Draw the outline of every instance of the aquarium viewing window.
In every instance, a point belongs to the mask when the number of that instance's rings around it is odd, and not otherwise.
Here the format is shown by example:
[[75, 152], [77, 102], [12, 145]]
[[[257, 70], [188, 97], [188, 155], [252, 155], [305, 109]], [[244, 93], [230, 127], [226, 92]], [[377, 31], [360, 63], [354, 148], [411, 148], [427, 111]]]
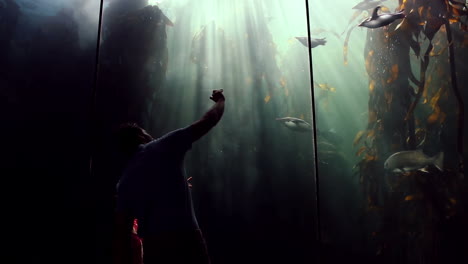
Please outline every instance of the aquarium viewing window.
[[[13, 218], [5, 236], [12, 240], [11, 252], [19, 262], [31, 263], [57, 259], [70, 263], [98, 262], [111, 263], [116, 186], [127, 163], [117, 150], [116, 130], [124, 122], [136, 122], [155, 138], [198, 121], [214, 103], [209, 98], [214, 90], [222, 89], [226, 100], [223, 118], [208, 134], [192, 144], [184, 162], [198, 224], [204, 235], [212, 263], [365, 263], [402, 264], [468, 263], [466, 249], [468, 233], [468, 193], [464, 167], [467, 150], [465, 105], [468, 85], [468, 4], [466, 0], [339, 0], [335, 1], [303, 0], [67, 0], [0, 0], [0, 105], [3, 121], [0, 171], [5, 187], [5, 215]], [[61, 243], [54, 243], [53, 252], [42, 239], [51, 235]]]

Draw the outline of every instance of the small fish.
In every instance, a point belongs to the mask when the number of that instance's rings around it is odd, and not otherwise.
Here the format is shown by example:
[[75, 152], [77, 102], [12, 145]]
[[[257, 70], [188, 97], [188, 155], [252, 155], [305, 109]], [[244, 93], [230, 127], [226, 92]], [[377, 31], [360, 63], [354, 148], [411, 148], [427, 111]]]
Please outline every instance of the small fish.
[[337, 148], [334, 144], [327, 141], [322, 140], [318, 140], [317, 143], [317, 150], [320, 150], [320, 152], [335, 153], [339, 150]]
[[458, 10], [465, 12], [467, 12], [468, 11], [468, 7], [466, 3], [462, 3], [457, 1], [451, 0], [449, 0], [449, 5], [453, 7]]
[[324, 131], [319, 131], [317, 128], [317, 134], [321, 136], [327, 140], [327, 141], [332, 143], [335, 144], [339, 144], [341, 143], [343, 139], [342, 138], [336, 131], [334, 128]]
[[[325, 45], [326, 43], [326, 39], [324, 38], [311, 38], [310, 43], [311, 41], [311, 48], [314, 48], [320, 45]], [[308, 41], [307, 37], [294, 37], [299, 41], [306, 47], [308, 47]]]
[[378, 10], [382, 7], [381, 6], [377, 6], [373, 11], [372, 16], [368, 18], [361, 22], [358, 26], [361, 26], [371, 28], [377, 28], [385, 26], [390, 24], [396, 20], [399, 19], [405, 18], [405, 14], [403, 14], [404, 9], [396, 13], [392, 13], [378, 14]]
[[277, 121], [281, 122], [288, 128], [294, 131], [303, 132], [307, 132], [312, 131], [312, 128], [310, 124], [303, 120], [298, 118], [290, 117], [285, 117], [281, 118], [276, 118]]
[[430, 157], [424, 154], [422, 150], [415, 150], [413, 151], [405, 151], [397, 152], [393, 154], [386, 160], [384, 164], [384, 168], [393, 172], [404, 172], [418, 170], [423, 170], [429, 165], [433, 165], [443, 172], [443, 161], [444, 155], [442, 151], [434, 157]]
[[365, 0], [359, 3], [351, 9], [353, 9], [361, 10], [365, 11], [376, 7], [383, 3], [384, 0]]

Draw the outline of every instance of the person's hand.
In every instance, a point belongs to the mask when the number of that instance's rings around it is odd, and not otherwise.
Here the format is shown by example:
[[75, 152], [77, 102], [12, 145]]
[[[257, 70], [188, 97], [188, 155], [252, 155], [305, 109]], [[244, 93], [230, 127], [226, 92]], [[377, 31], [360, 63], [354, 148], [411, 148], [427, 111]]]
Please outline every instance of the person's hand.
[[223, 89], [218, 89], [220, 90], [213, 90], [213, 92], [210, 98], [212, 100], [215, 102], [217, 102], [221, 100], [225, 100], [224, 95], [221, 93], [223, 93]]

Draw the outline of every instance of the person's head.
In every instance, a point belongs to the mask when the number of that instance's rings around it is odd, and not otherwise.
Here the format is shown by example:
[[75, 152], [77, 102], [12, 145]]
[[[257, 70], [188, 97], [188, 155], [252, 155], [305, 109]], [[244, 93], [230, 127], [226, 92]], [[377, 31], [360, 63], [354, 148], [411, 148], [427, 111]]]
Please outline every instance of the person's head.
[[139, 144], [146, 144], [154, 139], [142, 128], [135, 123], [125, 123], [120, 125], [119, 129], [117, 133], [119, 149], [124, 155], [129, 156], [134, 154], [138, 148]]

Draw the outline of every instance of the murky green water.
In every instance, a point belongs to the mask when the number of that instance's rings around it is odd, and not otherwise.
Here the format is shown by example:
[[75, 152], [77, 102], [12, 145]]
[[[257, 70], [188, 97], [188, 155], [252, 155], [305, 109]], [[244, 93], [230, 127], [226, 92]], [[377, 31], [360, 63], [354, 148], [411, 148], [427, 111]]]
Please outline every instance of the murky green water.
[[[110, 262], [114, 187], [122, 165], [118, 161], [112, 136], [119, 123], [133, 121], [145, 127], [155, 137], [192, 123], [202, 116], [213, 103], [208, 99], [213, 89], [224, 89], [226, 108], [223, 119], [209, 134], [194, 144], [186, 159], [186, 170], [192, 181], [196, 213], [214, 263], [314, 263], [320, 255], [321, 263], [340, 263], [344, 260], [365, 263], [450, 263], [467, 255], [462, 250], [466, 242], [466, 180], [462, 163], [467, 147], [462, 141], [467, 122], [460, 102], [466, 99], [468, 40], [466, 7], [454, 1], [389, 0], [381, 2], [383, 14], [404, 9], [407, 17], [382, 28], [368, 29], [356, 25], [371, 15], [372, 8], [356, 12], [357, 1], [309, 1], [310, 23], [307, 28], [306, 2], [293, 0], [184, 0], [138, 1], [104, 0], [99, 55], [96, 51], [100, 1], [26, 1], [0, 0], [0, 59], [0, 88], [6, 120], [15, 120], [13, 128], [1, 135], [13, 139], [5, 144], [3, 171], [13, 179], [20, 179], [34, 170], [52, 174], [44, 183], [30, 176], [30, 180], [48, 190], [54, 181], [62, 185], [57, 192], [69, 207], [83, 210], [79, 217], [72, 212], [65, 222], [83, 226], [71, 232], [77, 237], [93, 223], [96, 243], [86, 248], [95, 248], [100, 262]], [[443, 171], [431, 163], [420, 170], [394, 172], [384, 169], [384, 163], [393, 152], [421, 149], [428, 157], [444, 152]], [[312, 79], [310, 75], [308, 48], [296, 38], [307, 36], [309, 29], [312, 38], [325, 38], [326, 44], [312, 48]], [[55, 125], [40, 132], [44, 140], [29, 146], [22, 141], [28, 131], [33, 131], [45, 121]], [[295, 131], [297, 123], [276, 120], [284, 117], [299, 118], [306, 131]], [[25, 230], [40, 237], [43, 220]], [[63, 144], [69, 137], [76, 138], [72, 149], [64, 149]], [[70, 131], [71, 135], [55, 136], [56, 129]], [[34, 150], [29, 155], [21, 151], [23, 144]], [[23, 189], [22, 181], [12, 180], [13, 186]], [[45, 255], [36, 249], [32, 259]], [[64, 257], [71, 250], [63, 246]]]

